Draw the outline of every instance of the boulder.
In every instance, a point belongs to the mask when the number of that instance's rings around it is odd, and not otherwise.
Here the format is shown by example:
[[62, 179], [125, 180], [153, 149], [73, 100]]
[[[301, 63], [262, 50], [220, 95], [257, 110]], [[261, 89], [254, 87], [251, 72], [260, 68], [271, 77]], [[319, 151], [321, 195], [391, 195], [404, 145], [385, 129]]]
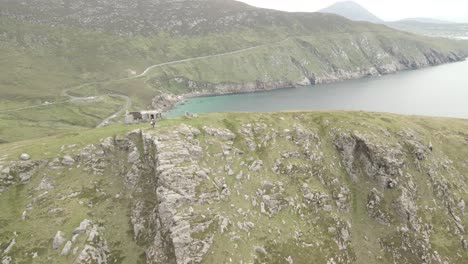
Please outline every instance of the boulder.
[[249, 170], [252, 171], [260, 171], [263, 167], [263, 161], [261, 160], [257, 160], [255, 161], [249, 166]]
[[114, 146], [114, 139], [111, 137], [107, 137], [109, 138], [106, 138], [102, 140], [101, 141], [101, 146], [103, 150], [108, 151], [112, 150]]
[[31, 173], [21, 173], [19, 176], [21, 182], [24, 183], [28, 182], [31, 178], [32, 177]]
[[221, 140], [230, 141], [234, 140], [236, 136], [235, 135], [233, 132], [227, 129], [220, 129], [204, 126], [203, 129], [204, 130], [206, 134], [213, 136]]
[[53, 240], [53, 246], [52, 244], [53, 249], [57, 249], [64, 243], [65, 243], [66, 240], [65, 240], [63, 232], [59, 231], [58, 231], [55, 236]]
[[271, 190], [276, 186], [272, 183], [267, 181], [263, 181], [262, 184], [262, 189], [267, 190]]
[[12, 260], [13, 259], [9, 256], [4, 256], [2, 259], [2, 264], [10, 264]]
[[0, 179], [5, 179], [9, 177], [10, 175], [10, 169], [9, 167], [3, 168], [3, 166], [0, 172]]
[[4, 255], [9, 253], [12, 249], [13, 247], [16, 243], [16, 239], [14, 238], [13, 238], [7, 247], [3, 252]]
[[75, 162], [75, 160], [70, 156], [64, 156], [62, 160], [62, 164], [65, 166], [70, 166], [74, 164]]
[[20, 155], [20, 160], [25, 161], [31, 160], [30, 159], [30, 155], [25, 153], [24, 153]]
[[50, 181], [47, 177], [45, 177], [41, 180], [40, 184], [33, 190], [41, 191], [39, 190], [48, 190], [53, 189], [53, 187]]
[[188, 138], [191, 138], [196, 136], [200, 134], [201, 132], [197, 129], [192, 127], [185, 124], [181, 124], [177, 129], [178, 133], [182, 134], [183, 135]]
[[461, 240], [461, 241], [463, 249], [468, 251], [468, 240], [464, 239]]
[[255, 246], [254, 249], [254, 251], [263, 255], [267, 255], [267, 252], [264, 247], [260, 246]]
[[80, 234], [85, 233], [87, 229], [92, 223], [90, 220], [86, 219], [84, 220], [80, 223], [79, 227], [75, 228], [75, 231], [74, 229], [73, 234]]
[[70, 241], [68, 241], [65, 245], [61, 252], [61, 255], [66, 256], [68, 255], [72, 247], [72, 242]]

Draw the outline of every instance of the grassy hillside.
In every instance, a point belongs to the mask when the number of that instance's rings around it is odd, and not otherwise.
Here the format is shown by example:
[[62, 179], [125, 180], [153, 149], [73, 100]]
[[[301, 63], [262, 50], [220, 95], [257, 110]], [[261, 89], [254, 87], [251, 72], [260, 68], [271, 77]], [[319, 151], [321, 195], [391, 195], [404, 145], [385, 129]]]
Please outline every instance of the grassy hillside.
[[[468, 122], [464, 120], [356, 112], [295, 112], [260, 114], [208, 114], [192, 120], [177, 119], [163, 120], [155, 130], [134, 126], [116, 126], [0, 146], [0, 190], [0, 251], [3, 259], [11, 259], [11, 263], [73, 263], [89, 263], [80, 259], [84, 256], [96, 262], [105, 259], [110, 263], [289, 263], [421, 263], [429, 259], [434, 263], [465, 263], [468, 259], [468, 241], [464, 229], [468, 222], [464, 206], [467, 199], [468, 143]], [[21, 153], [30, 153], [33, 161], [16, 161]], [[63, 250], [69, 240], [72, 246], [69, 251]], [[80, 222], [87, 227], [79, 230]]]
[[[315, 13], [289, 13], [255, 8], [235, 1], [222, 0], [186, 1], [126, 1], [108, 0], [96, 2], [82, 1], [19, 1], [2, 0], [0, 27], [0, 142], [8, 142], [94, 126], [117, 109], [117, 99], [109, 98], [105, 104], [87, 104], [73, 105], [63, 93], [68, 88], [73, 95], [108, 97], [111, 92], [131, 96], [134, 109], [161, 108], [161, 103], [152, 99], [158, 96], [170, 94], [242, 92], [341, 80], [392, 72], [402, 69], [422, 67], [461, 59], [467, 54], [468, 46], [463, 42], [424, 38], [368, 23], [353, 22], [337, 16]], [[139, 74], [149, 66], [192, 58], [201, 58], [155, 68], [140, 78], [122, 80]], [[16, 136], [11, 129], [16, 126], [25, 132]], [[70, 116], [70, 108], [79, 109]], [[81, 86], [89, 82], [98, 84]], [[12, 110], [33, 106], [24, 110]], [[46, 102], [56, 103], [48, 106]]]

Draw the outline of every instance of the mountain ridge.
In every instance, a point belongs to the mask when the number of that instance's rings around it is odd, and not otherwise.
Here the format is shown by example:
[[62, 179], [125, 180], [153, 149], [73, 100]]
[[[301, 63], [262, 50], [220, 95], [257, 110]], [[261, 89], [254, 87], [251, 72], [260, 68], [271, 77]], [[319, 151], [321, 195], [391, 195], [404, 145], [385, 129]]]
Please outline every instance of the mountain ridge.
[[355, 21], [366, 21], [368, 22], [382, 24], [384, 21], [373, 14], [365, 8], [359, 4], [353, 1], [342, 1], [334, 3], [330, 6], [320, 10], [317, 12], [336, 14]]

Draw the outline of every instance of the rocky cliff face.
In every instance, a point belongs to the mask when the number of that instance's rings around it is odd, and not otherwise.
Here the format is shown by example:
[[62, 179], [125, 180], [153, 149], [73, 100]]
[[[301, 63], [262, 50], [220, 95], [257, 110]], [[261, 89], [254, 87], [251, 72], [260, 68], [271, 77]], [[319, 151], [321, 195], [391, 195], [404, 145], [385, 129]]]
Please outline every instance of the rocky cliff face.
[[[331, 51], [317, 45], [306, 38], [298, 38], [294, 40], [295, 46], [291, 47], [291, 55], [285, 56], [277, 55], [273, 49], [270, 54], [263, 56], [252, 54], [258, 64], [248, 73], [257, 76], [256, 80], [238, 80], [231, 75], [227, 75], [223, 66], [215, 63], [209, 67], [204, 62], [188, 64], [184, 71], [171, 70], [167, 72], [163, 69], [154, 72], [156, 76], [149, 78], [148, 85], [152, 87], [177, 86], [178, 91], [182, 90], [185, 97], [253, 92], [337, 82], [348, 80], [396, 73], [400, 71], [416, 69], [464, 60], [468, 54], [462, 51], [450, 50], [440, 51], [422, 46], [410, 41], [395, 42], [392, 46], [380, 43], [374, 39], [363, 34], [351, 39], [347, 45], [341, 42], [332, 42]], [[151, 103], [153, 108], [167, 110], [180, 101], [181, 97], [166, 94], [156, 96]], [[222, 62], [229, 65], [240, 65], [232, 71], [244, 72], [244, 67], [250, 68], [249, 59], [227, 58]], [[208, 74], [202, 73], [196, 75], [191, 74], [203, 66]], [[295, 48], [304, 55], [300, 59], [296, 54]], [[331, 52], [328, 58], [321, 55]], [[405, 45], [414, 46], [409, 48]]]
[[[7, 223], [0, 234], [0, 246], [3, 263], [23, 262], [33, 258], [39, 263], [129, 263], [138, 262], [145, 263], [329, 263], [465, 263], [468, 259], [468, 245], [465, 228], [468, 223], [465, 211], [468, 190], [466, 181], [468, 145], [465, 121], [356, 113], [293, 113], [289, 114], [211, 115], [196, 119], [166, 124], [155, 130], [135, 131], [123, 136], [108, 138], [80, 150], [65, 146], [58, 158], [52, 160], [2, 163], [0, 203], [3, 211], [13, 196], [25, 206], [0, 215], [0, 221]], [[27, 232], [27, 226], [49, 221], [50, 228]], [[35, 246], [30, 245], [26, 239], [31, 233]]]

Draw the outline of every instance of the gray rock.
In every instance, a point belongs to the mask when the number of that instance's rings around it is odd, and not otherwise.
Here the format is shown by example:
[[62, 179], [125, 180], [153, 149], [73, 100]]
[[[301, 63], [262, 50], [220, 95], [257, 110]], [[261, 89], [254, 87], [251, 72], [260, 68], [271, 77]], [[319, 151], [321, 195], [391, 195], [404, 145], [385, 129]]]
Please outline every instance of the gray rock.
[[458, 206], [460, 210], [461, 215], [464, 216], [465, 214], [465, 201], [462, 199], [461, 198], [458, 204]]
[[254, 251], [263, 255], [267, 255], [267, 252], [264, 247], [260, 246], [254, 246]]
[[409, 147], [409, 148], [413, 155], [415, 155], [416, 158], [421, 161], [426, 159], [427, 148], [425, 145], [418, 141], [414, 140], [407, 140], [406, 142]]
[[4, 255], [8, 254], [16, 243], [16, 242], [15, 238], [13, 238], [7, 247], [3, 252]]
[[38, 191], [43, 190], [48, 190], [53, 189], [53, 187], [50, 181], [47, 177], [44, 177], [41, 181], [39, 185], [34, 189]]
[[243, 171], [240, 171], [236, 176], [236, 180], [239, 181], [241, 181], [243, 178]]
[[137, 150], [136, 147], [135, 148], [128, 156], [128, 162], [131, 163], [137, 163], [140, 159], [140, 155]]
[[272, 214], [276, 214], [282, 210], [287, 204], [285, 200], [283, 199], [282, 198], [280, 194], [274, 194], [270, 195], [263, 195], [262, 200], [263, 198], [263, 203], [266, 208], [268, 208], [268, 211]]
[[270, 190], [274, 188], [276, 186], [272, 183], [267, 181], [263, 181], [262, 184], [262, 189], [266, 190]]
[[2, 259], [2, 264], [10, 264], [12, 260], [13, 259], [9, 256], [4, 256]]
[[53, 246], [52, 244], [53, 249], [57, 249], [66, 241], [64, 237], [63, 232], [59, 231], [58, 231], [55, 236], [53, 242]]
[[351, 239], [349, 232], [346, 228], [342, 228], [341, 231], [341, 237], [345, 242], [350, 241], [350, 237]]
[[402, 187], [402, 193], [396, 202], [394, 202], [394, 206], [397, 213], [403, 221], [406, 221], [414, 227], [417, 224], [416, 221], [417, 212], [418, 208], [413, 198], [413, 194], [406, 189], [407, 188]]
[[87, 229], [92, 223], [90, 220], [86, 219], [84, 220], [80, 223], [79, 227], [76, 228], [73, 232], [73, 234], [80, 234], [85, 233]]
[[227, 141], [231, 141], [235, 139], [235, 134], [231, 131], [227, 129], [219, 129], [206, 126], [204, 126], [203, 129], [207, 134], [218, 138], [219, 139]]
[[2, 170], [0, 172], [0, 179], [5, 179], [9, 177], [10, 175], [10, 167], [5, 167], [7, 168], [2, 168]]
[[30, 155], [25, 153], [24, 153], [20, 155], [20, 160], [25, 161], [31, 160], [30, 159]]
[[72, 166], [75, 162], [75, 160], [70, 156], [64, 156], [62, 160], [62, 164], [66, 166]]
[[262, 170], [263, 166], [263, 161], [261, 160], [257, 160], [255, 161], [249, 166], [249, 170], [252, 171], [258, 171]]
[[104, 246], [100, 247], [88, 245], [85, 245], [84, 249], [81, 251], [77, 258], [73, 263], [74, 264], [86, 264], [91, 263], [102, 264], [106, 264], [107, 262], [107, 255], [108, 251], [107, 247]]
[[353, 132], [351, 133], [341, 133], [336, 136], [334, 143], [337, 148], [341, 153], [344, 166], [349, 176], [355, 181], [357, 181], [359, 177], [365, 176], [377, 180], [380, 184], [385, 183], [379, 178], [393, 178], [399, 176], [402, 168], [405, 164], [405, 159], [401, 145], [382, 145], [384, 144], [374, 142], [374, 138], [369, 135], [364, 135], [357, 132]]
[[368, 196], [367, 209], [368, 214], [378, 222], [378, 223], [383, 224], [387, 224], [390, 222], [390, 218], [383, 208], [382, 209], [383, 194], [378, 191], [378, 190], [374, 188]]
[[114, 139], [111, 137], [110, 137], [103, 139], [101, 142], [101, 147], [106, 151], [111, 151], [114, 146]]
[[63, 256], [67, 256], [69, 254], [72, 247], [72, 242], [70, 241], [68, 241], [65, 245], [61, 252], [62, 257]]
[[229, 219], [224, 217], [221, 217], [220, 220], [221, 224], [220, 222], [220, 229], [221, 233], [224, 233], [227, 228], [228, 227], [230, 222], [229, 223]]
[[19, 176], [21, 182], [23, 183], [28, 182], [31, 178], [32, 177], [31, 173], [21, 173]]
[[231, 241], [241, 241], [242, 240], [240, 236], [235, 236], [231, 238]]
[[177, 129], [178, 132], [188, 138], [196, 136], [200, 134], [201, 132], [197, 129], [192, 127], [185, 124], [181, 124]]

